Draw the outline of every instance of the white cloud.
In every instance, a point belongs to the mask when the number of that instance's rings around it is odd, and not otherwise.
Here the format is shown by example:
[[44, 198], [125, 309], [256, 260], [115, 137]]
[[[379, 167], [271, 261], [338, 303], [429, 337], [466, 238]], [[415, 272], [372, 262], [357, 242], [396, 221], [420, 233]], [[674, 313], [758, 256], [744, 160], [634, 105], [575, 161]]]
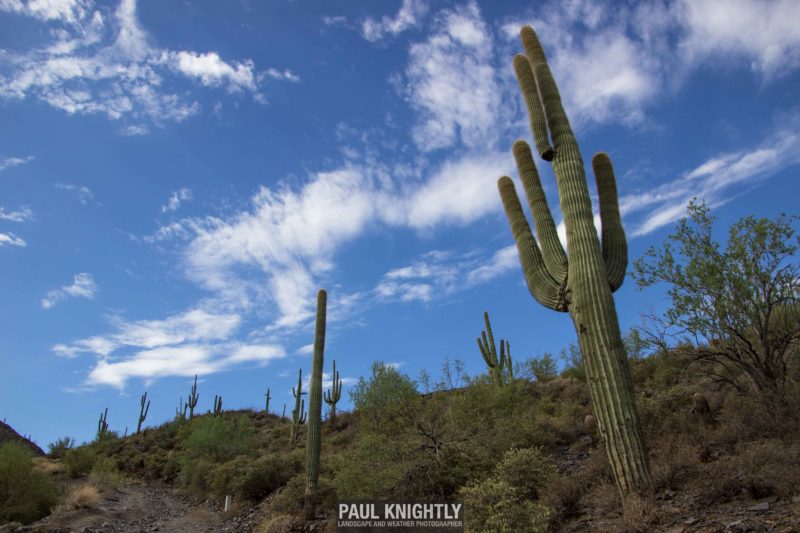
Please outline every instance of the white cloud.
[[[208, 87], [225, 87], [229, 93], [249, 93], [258, 103], [266, 101], [259, 90], [260, 77], [255, 74], [252, 60], [224, 60], [218, 53], [162, 49], [155, 45], [152, 37], [141, 27], [137, 18], [135, 0], [122, 0], [109, 17], [104, 9], [95, 9], [90, 1], [75, 1], [41, 0], [24, 3], [11, 0], [3, 0], [4, 10], [31, 16], [45, 22], [54, 39], [45, 46], [22, 52], [4, 52], [6, 71], [0, 78], [0, 100], [37, 99], [70, 114], [102, 114], [113, 120], [131, 120], [135, 122], [118, 129], [124, 135], [142, 135], [150, 130], [143, 122], [159, 126], [168, 121], [179, 122], [199, 112], [201, 106], [183, 91], [171, 88], [181, 77], [193, 79]], [[299, 79], [289, 70], [274, 73], [293, 82]], [[70, 23], [56, 28], [52, 26], [59, 23]]]
[[7, 220], [15, 222], [22, 222], [32, 220], [33, 214], [31, 210], [27, 207], [23, 207], [16, 211], [6, 212], [3, 207], [0, 207], [0, 220]]
[[710, 60], [717, 61], [719, 54], [742, 57], [750, 61], [751, 68], [766, 77], [780, 75], [800, 67], [800, 27], [797, 23], [800, 18], [800, 3], [794, 0], [775, 0], [768, 2], [756, 0], [728, 0], [724, 2], [699, 2], [684, 0], [678, 3], [686, 32], [680, 46], [694, 62]]
[[57, 184], [54, 186], [58, 189], [65, 190], [72, 192], [77, 198], [81, 204], [86, 205], [94, 198], [93, 194], [88, 187], [72, 184]]
[[260, 75], [261, 77], [265, 76], [276, 80], [287, 81], [297, 83], [301, 81], [301, 78], [296, 74], [290, 70], [286, 69], [282, 71], [274, 68], [270, 68]]
[[[787, 167], [800, 163], [800, 136], [797, 132], [798, 117], [784, 117], [787, 125], [770, 134], [757, 147], [749, 146], [739, 151], [713, 157], [683, 174], [676, 179], [644, 192], [626, 195], [620, 198], [620, 209], [626, 221], [635, 220], [630, 236], [634, 237], [648, 234], [683, 217], [688, 203], [695, 196], [713, 206], [722, 204], [763, 180], [771, 177]], [[643, 217], [635, 217], [640, 212], [647, 212]]]
[[98, 289], [92, 275], [87, 273], [80, 273], [75, 275], [73, 283], [48, 292], [46, 297], [41, 300], [41, 307], [45, 309], [49, 309], [55, 306], [58, 302], [71, 297], [80, 297], [88, 299], [93, 299]]
[[43, 21], [58, 21], [74, 24], [85, 17], [92, 4], [92, 0], [28, 0], [24, 2], [21, 0], [0, 0], [0, 11], [12, 12], [33, 17]]
[[22, 165], [34, 159], [33, 156], [29, 156], [25, 157], [10, 157], [0, 160], [0, 171], [17, 166]]
[[[378, 20], [371, 18], [365, 19], [362, 24], [362, 36], [367, 40], [373, 42], [379, 41], [388, 35], [395, 36], [402, 32], [418, 25], [421, 18], [428, 12], [428, 6], [426, 1], [422, 0], [403, 0], [401, 8], [394, 17], [385, 16]], [[340, 25], [344, 22], [343, 17], [327, 17], [322, 20], [327, 25]]]
[[574, 124], [618, 122], [633, 124], [643, 121], [646, 107], [656, 101], [656, 97], [679, 86], [691, 71], [706, 65], [739, 64], [744, 58], [751, 69], [766, 79], [800, 68], [800, 26], [794, 23], [800, 16], [800, 4], [792, 0], [765, 2], [758, 0], [733, 0], [726, 2], [680, 0], [648, 0], [628, 7], [612, 1], [572, 0], [568, 2], [551, 2], [539, 7], [529, 17], [506, 22], [501, 28], [509, 40], [518, 43], [520, 26], [528, 23], [534, 27], [542, 40], [568, 113]]
[[12, 233], [4, 233], [0, 232], [0, 247], [6, 246], [10, 246], [25, 247], [27, 243], [22, 239], [16, 236]]
[[100, 359], [88, 374], [87, 385], [107, 385], [122, 389], [130, 378], [150, 380], [168, 376], [177, 376], [190, 377], [196, 374], [206, 375], [222, 371], [238, 364], [255, 362], [265, 366], [271, 360], [284, 357], [285, 353], [282, 347], [275, 345], [249, 345], [238, 343], [225, 343], [216, 345], [200, 344], [187, 344], [179, 346], [162, 346], [137, 352], [117, 359]]
[[167, 203], [161, 207], [161, 212], [163, 213], [176, 211], [180, 206], [182, 202], [191, 200], [192, 196], [191, 191], [185, 187], [171, 193], [170, 197]]
[[187, 76], [198, 78], [204, 86], [212, 86], [227, 85], [229, 91], [235, 92], [243, 90], [256, 91], [255, 77], [253, 71], [254, 65], [252, 61], [228, 63], [222, 60], [216, 52], [201, 53], [186, 51], [179, 52], [163, 52], [162, 61], [169, 64], [172, 68]]
[[473, 2], [458, 9], [444, 11], [439, 15], [436, 32], [427, 41], [411, 45], [410, 61], [405, 74], [407, 80], [405, 90], [409, 102], [419, 114], [419, 120], [414, 130], [414, 139], [420, 150], [429, 151], [461, 144], [471, 148], [492, 148], [496, 142], [498, 134], [497, 124], [502, 123], [506, 113], [502, 104], [502, 92], [496, 72], [492, 64], [493, 45], [491, 35], [481, 17], [477, 5]]

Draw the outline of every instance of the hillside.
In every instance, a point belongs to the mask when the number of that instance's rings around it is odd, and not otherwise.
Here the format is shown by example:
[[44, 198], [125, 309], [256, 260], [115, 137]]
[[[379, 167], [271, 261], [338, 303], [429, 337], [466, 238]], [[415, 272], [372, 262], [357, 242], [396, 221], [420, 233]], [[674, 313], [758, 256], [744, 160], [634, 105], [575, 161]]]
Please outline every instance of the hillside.
[[[571, 368], [563, 376], [532, 380], [520, 362], [516, 379], [499, 387], [485, 377], [456, 376], [468, 385], [448, 392], [441, 381], [438, 394], [419, 394], [410, 380], [390, 367], [376, 364], [371, 377], [363, 379], [353, 394], [358, 411], [338, 414], [335, 423], [323, 423], [319, 520], [308, 524], [301, 514], [304, 483], [304, 429], [294, 448], [289, 443], [292, 421], [264, 412], [228, 411], [219, 416], [203, 415], [184, 423], [178, 420], [121, 439], [111, 433], [98, 441], [66, 452], [61, 459], [40, 464], [64, 489], [61, 507], [27, 531], [126, 531], [139, 526], [149, 531], [246, 531], [333, 530], [332, 509], [337, 498], [459, 499], [465, 502], [467, 523], [484, 522], [497, 504], [514, 506], [514, 513], [528, 514], [541, 531], [795, 531], [800, 519], [800, 444], [797, 420], [765, 412], [751, 401], [726, 393], [681, 370], [673, 355], [656, 355], [631, 361], [656, 489], [653, 496], [620, 501], [596, 429], [586, 417], [591, 411], [587, 386], [577, 377], [583, 369]], [[693, 409], [693, 395], [700, 390], [708, 398], [709, 412]], [[85, 491], [88, 483], [98, 494], [84, 503], [75, 491]], [[234, 508], [227, 513], [221, 511], [225, 494], [233, 495]]]

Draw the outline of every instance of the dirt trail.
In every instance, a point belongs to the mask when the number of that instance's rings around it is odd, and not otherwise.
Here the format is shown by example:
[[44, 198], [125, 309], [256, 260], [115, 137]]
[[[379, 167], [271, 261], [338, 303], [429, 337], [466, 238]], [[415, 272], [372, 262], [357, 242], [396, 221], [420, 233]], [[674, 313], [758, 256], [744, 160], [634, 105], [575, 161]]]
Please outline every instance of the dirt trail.
[[103, 494], [100, 503], [89, 509], [85, 509], [57, 512], [21, 531], [60, 533], [75, 532], [79, 533], [146, 532], [244, 532], [251, 531], [250, 525], [240, 518], [226, 518], [208, 502], [196, 504], [169, 489], [137, 484], [127, 484]]

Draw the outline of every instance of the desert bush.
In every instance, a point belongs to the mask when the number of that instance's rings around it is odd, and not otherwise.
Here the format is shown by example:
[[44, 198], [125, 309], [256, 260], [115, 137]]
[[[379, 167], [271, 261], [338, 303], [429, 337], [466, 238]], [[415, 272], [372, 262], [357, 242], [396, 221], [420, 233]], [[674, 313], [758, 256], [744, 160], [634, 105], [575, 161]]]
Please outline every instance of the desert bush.
[[122, 478], [115, 460], [109, 457], [101, 457], [96, 460], [91, 470], [90, 475], [92, 480], [104, 487], [111, 488], [117, 488], [121, 482]]
[[636, 494], [626, 496], [623, 508], [623, 514], [621, 518], [618, 529], [624, 533], [649, 533], [655, 529], [653, 526], [660, 523], [663, 518], [663, 513], [656, 505], [651, 497], [643, 496]]
[[71, 488], [58, 507], [58, 510], [63, 511], [92, 508], [96, 506], [101, 500], [100, 494], [97, 488], [92, 483], [82, 483]]
[[217, 466], [216, 464], [204, 459], [196, 459], [198, 460], [187, 461], [182, 464], [178, 479], [181, 485], [198, 495], [203, 495], [209, 493], [212, 488], [212, 474]]
[[188, 435], [183, 444], [184, 451], [183, 456], [185, 460], [205, 459], [218, 463], [230, 460], [237, 456], [253, 452], [255, 444], [255, 431], [251, 420], [245, 415], [215, 417], [207, 416], [194, 419], [188, 425]]
[[550, 460], [537, 448], [509, 449], [495, 468], [491, 476], [481, 481], [472, 482], [461, 489], [460, 493], [465, 505], [465, 522], [469, 531], [481, 532], [486, 531], [507, 532], [518, 531], [547, 531], [552, 509], [538, 500], [543, 490], [557, 475], [555, 467]]
[[65, 452], [62, 461], [65, 465], [71, 478], [77, 478], [89, 474], [93, 467], [97, 459], [97, 454], [94, 449], [89, 446], [83, 446], [71, 449]]
[[540, 358], [530, 358], [525, 361], [525, 365], [527, 366], [532, 377], [537, 381], [547, 381], [556, 378], [558, 374], [556, 363], [552, 355], [546, 352]]
[[234, 485], [234, 493], [242, 498], [254, 501], [259, 501], [287, 483], [291, 478], [303, 470], [303, 464], [297, 454], [290, 455], [282, 454], [269, 454], [253, 462], [249, 462], [243, 472]]
[[31, 452], [22, 444], [15, 442], [7, 442], [0, 445], [0, 523], [15, 521], [27, 524], [49, 514], [51, 507], [56, 503], [58, 495], [57, 490], [46, 475], [34, 469]]
[[75, 440], [68, 436], [67, 437], [61, 438], [48, 445], [48, 456], [54, 459], [58, 459], [62, 457], [66, 451], [72, 449], [75, 444]]
[[478, 533], [516, 533], [522, 531], [534, 533], [548, 531], [548, 522], [551, 511], [544, 505], [538, 502], [527, 500], [521, 497], [520, 492], [506, 482], [495, 478], [490, 478], [478, 483], [473, 483], [462, 489], [460, 493], [465, 505], [464, 512], [465, 523], [467, 531]]

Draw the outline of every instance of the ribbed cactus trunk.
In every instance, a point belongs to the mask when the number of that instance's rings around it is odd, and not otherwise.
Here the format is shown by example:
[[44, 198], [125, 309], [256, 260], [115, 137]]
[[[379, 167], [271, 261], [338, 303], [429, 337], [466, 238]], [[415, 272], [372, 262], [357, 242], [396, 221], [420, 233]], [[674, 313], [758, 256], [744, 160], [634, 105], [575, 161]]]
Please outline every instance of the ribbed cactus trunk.
[[527, 54], [515, 56], [514, 66], [528, 109], [537, 150], [543, 159], [552, 163], [560, 198], [560, 205], [566, 228], [567, 254], [561, 245], [529, 147], [524, 141], [516, 141], [513, 151], [530, 206], [539, 243], [534, 239], [511, 179], [502, 176], [498, 186], [517, 246], [529, 290], [537, 301], [554, 310], [570, 313], [579, 339], [598, 425], [619, 490], [622, 495], [651, 488], [652, 481], [636, 414], [633, 387], [612, 294], [622, 283], [627, 263], [627, 246], [620, 218], [613, 167], [607, 155], [599, 152], [592, 161], [598, 187], [603, 244], [598, 240], [582, 157], [538, 38], [532, 28], [525, 26], [520, 34]]
[[322, 398], [322, 378], [326, 323], [326, 304], [327, 296], [325, 290], [321, 289], [318, 293], [315, 336], [311, 378], [310, 382], [307, 436], [307, 481], [305, 497], [305, 514], [308, 519], [313, 519], [315, 515], [315, 507], [318, 485], [320, 458], [320, 441]]

